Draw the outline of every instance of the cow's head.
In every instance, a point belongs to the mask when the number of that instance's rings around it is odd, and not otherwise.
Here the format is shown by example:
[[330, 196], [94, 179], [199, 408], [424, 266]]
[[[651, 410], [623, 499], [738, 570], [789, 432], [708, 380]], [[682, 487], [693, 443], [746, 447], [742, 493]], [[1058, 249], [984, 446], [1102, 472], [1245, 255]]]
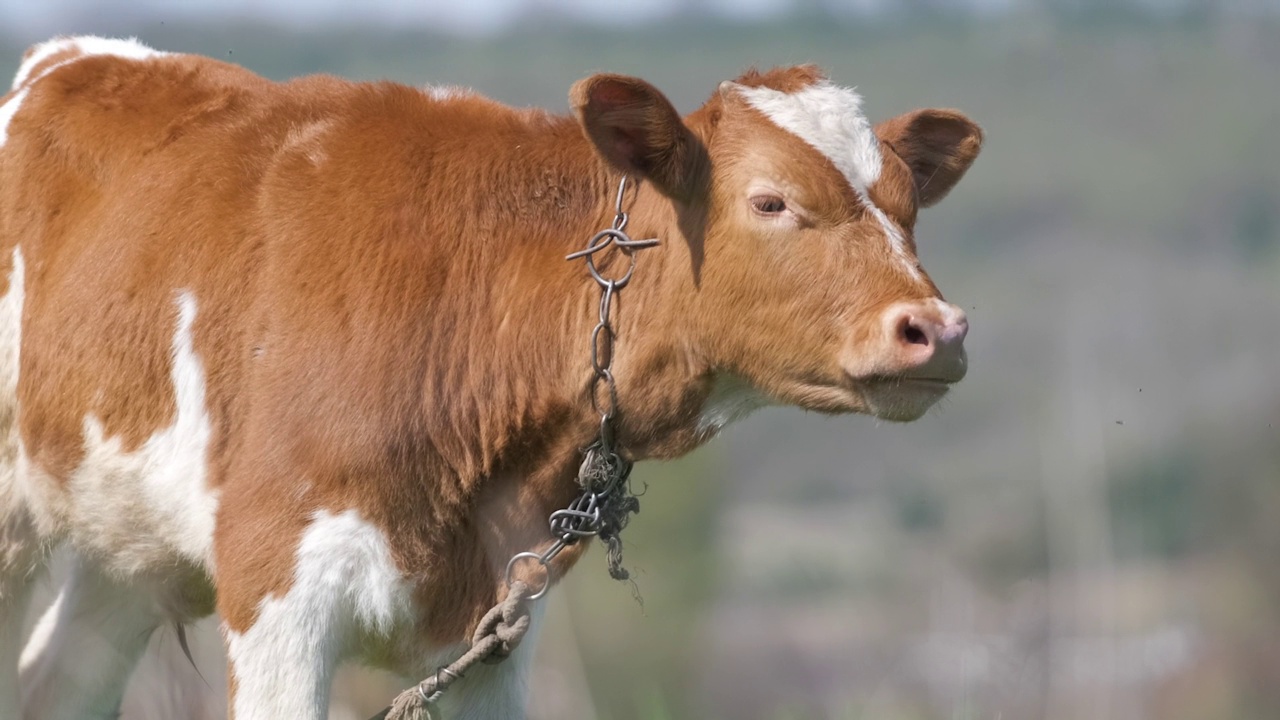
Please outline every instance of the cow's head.
[[692, 321], [694, 347], [713, 369], [742, 379], [771, 399], [828, 412], [862, 412], [893, 420], [917, 419], [966, 373], [966, 313], [944, 300], [918, 262], [913, 234], [917, 210], [942, 200], [980, 152], [981, 130], [958, 111], [923, 109], [872, 126], [861, 112], [858, 94], [828, 82], [815, 68], [803, 67], [747, 75], [722, 85], [707, 104], [684, 120], [657, 89], [636, 78], [599, 74], [575, 84], [570, 99], [588, 136], [609, 164], [649, 181], [681, 208], [689, 246], [694, 297], [681, 300]]

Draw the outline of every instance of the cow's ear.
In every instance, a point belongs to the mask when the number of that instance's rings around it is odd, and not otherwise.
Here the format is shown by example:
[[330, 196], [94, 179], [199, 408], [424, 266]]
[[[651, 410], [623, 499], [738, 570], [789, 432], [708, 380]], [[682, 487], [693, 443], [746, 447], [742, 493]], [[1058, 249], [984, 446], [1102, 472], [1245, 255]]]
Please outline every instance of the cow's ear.
[[597, 74], [579, 81], [570, 89], [570, 103], [587, 136], [607, 162], [620, 171], [649, 180], [663, 193], [676, 199], [687, 199], [694, 194], [706, 162], [706, 150], [683, 122], [673, 106], [661, 92], [647, 82], [633, 77], [611, 74]]
[[944, 198], [966, 172], [979, 153], [983, 139], [982, 131], [975, 123], [958, 111], [946, 109], [921, 109], [899, 116], [878, 124], [875, 128], [876, 135], [905, 161], [912, 171], [920, 205], [927, 208]]

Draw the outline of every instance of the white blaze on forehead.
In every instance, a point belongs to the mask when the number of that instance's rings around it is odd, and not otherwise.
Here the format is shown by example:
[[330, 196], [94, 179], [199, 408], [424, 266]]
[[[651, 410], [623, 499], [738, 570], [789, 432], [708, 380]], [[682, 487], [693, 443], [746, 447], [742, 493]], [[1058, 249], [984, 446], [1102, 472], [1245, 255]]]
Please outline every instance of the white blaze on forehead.
[[827, 157], [848, 180], [853, 188], [862, 194], [879, 178], [882, 161], [878, 141], [870, 123], [861, 110], [861, 98], [855, 91], [824, 81], [807, 87], [796, 93], [786, 93], [766, 87], [740, 87], [740, 91], [750, 104], [780, 127], [796, 135]]
[[792, 94], [765, 87], [734, 86], [750, 104], [781, 128], [795, 135], [828, 158], [841, 173], [872, 215], [884, 229], [891, 251], [909, 275], [920, 280], [920, 273], [908, 252], [902, 231], [870, 199], [868, 189], [879, 179], [883, 161], [878, 140], [870, 122], [861, 110], [861, 98], [853, 89], [837, 86], [824, 80]]

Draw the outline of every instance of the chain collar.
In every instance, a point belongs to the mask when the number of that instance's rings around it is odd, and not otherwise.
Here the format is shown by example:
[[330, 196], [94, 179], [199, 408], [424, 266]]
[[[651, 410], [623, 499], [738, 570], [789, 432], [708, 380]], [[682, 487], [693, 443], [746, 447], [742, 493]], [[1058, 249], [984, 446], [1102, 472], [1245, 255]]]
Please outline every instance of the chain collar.
[[[508, 586], [512, 585], [514, 568], [522, 561], [536, 561], [546, 572], [545, 584], [528, 598], [535, 601], [546, 593], [550, 585], [548, 565], [563, 549], [585, 538], [597, 536], [608, 546], [609, 575], [623, 581], [630, 576], [621, 566], [621, 542], [618, 535], [640, 506], [627, 481], [634, 463], [621, 455], [615, 442], [616, 434], [614, 424], [618, 406], [616, 381], [612, 372], [616, 335], [612, 321], [613, 303], [633, 276], [636, 266], [635, 251], [659, 245], [659, 239], [633, 240], [625, 231], [629, 217], [622, 206], [629, 181], [625, 174], [620, 181], [615, 202], [615, 217], [611, 228], [600, 231], [589, 240], [586, 249], [565, 256], [567, 260], [585, 259], [588, 270], [601, 290], [598, 320], [590, 335], [590, 356], [592, 371], [591, 406], [600, 417], [598, 437], [584, 452], [577, 479], [581, 492], [566, 508], [553, 512], [549, 518], [550, 530], [556, 541], [544, 553], [522, 552], [510, 558], [504, 577]], [[605, 277], [596, 265], [595, 254], [612, 246], [617, 247], [628, 259], [627, 269], [621, 277]]]

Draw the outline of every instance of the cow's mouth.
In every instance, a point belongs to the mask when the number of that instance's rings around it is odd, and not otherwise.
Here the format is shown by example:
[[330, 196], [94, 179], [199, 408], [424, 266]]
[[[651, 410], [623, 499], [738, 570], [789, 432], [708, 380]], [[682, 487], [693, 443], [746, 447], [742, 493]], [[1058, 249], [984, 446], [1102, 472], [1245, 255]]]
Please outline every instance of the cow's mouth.
[[775, 385], [764, 391], [772, 400], [767, 404], [791, 404], [813, 411], [836, 414], [861, 413], [892, 421], [911, 421], [920, 417], [944, 396], [959, 378], [883, 374], [855, 375], [848, 373], [839, 379], [816, 380], [812, 378]]
[[956, 380], [942, 377], [915, 377], [907, 376], [875, 375], [853, 379], [851, 388], [862, 398], [869, 413], [879, 418], [894, 421], [911, 421], [919, 418], [947, 393]]
[[881, 376], [868, 379], [864, 379], [861, 383], [874, 385], [880, 387], [901, 388], [927, 390], [931, 389], [946, 392], [956, 380], [938, 377], [910, 377]]

